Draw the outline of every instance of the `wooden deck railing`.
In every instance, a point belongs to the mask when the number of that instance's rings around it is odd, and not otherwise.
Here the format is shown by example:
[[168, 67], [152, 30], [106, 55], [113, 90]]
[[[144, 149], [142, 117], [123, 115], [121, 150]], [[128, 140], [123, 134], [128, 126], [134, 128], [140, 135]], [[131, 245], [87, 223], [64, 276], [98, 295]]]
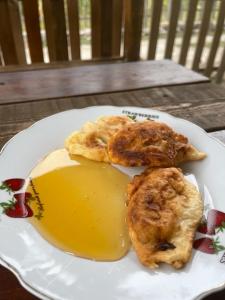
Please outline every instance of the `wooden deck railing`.
[[[207, 76], [216, 75], [216, 81], [221, 83], [225, 69], [225, 49], [223, 37], [225, 33], [224, 25], [225, 15], [225, 0], [169, 0], [170, 7], [166, 22], [165, 44], [163, 48], [158, 44], [161, 39], [163, 26], [165, 22], [165, 6], [166, 0], [152, 0], [150, 6], [146, 4], [149, 0], [84, 0], [90, 4], [91, 44], [91, 56], [93, 60], [105, 59], [103, 60], [118, 59], [128, 61], [139, 60], [143, 37], [143, 31], [147, 31], [143, 26], [143, 20], [147, 12], [150, 16], [149, 21], [148, 48], [144, 59], [156, 59], [160, 51], [162, 58], [172, 59], [183, 65], [191, 65], [192, 69], [203, 72]], [[81, 2], [76, 0], [0, 0], [0, 68], [4, 70], [4, 66], [17, 64], [24, 65], [30, 60], [31, 63], [46, 63], [45, 54], [47, 47], [49, 62], [70, 61], [77, 62], [81, 60], [83, 48], [82, 49], [79, 6]], [[185, 3], [188, 8], [184, 17], [182, 9]], [[198, 16], [199, 29], [196, 34], [196, 16]], [[176, 42], [178, 36], [181, 42], [178, 52]], [[178, 32], [182, 18], [183, 30]], [[192, 41], [194, 35], [197, 43], [193, 46]], [[199, 16], [199, 8], [202, 8], [202, 14]], [[208, 40], [210, 30], [211, 37], [210, 42]], [[205, 48], [209, 49], [206, 56], [205, 52]], [[192, 48], [192, 56], [188, 55]], [[218, 49], [222, 54], [218, 57]], [[44, 22], [40, 22], [43, 17]]]

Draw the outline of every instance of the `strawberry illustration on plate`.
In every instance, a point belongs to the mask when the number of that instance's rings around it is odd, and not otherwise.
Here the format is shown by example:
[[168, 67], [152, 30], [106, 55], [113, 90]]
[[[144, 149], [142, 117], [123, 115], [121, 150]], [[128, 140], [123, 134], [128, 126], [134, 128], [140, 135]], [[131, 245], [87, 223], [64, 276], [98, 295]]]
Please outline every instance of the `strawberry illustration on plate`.
[[207, 238], [201, 238], [194, 241], [193, 247], [198, 250], [202, 252], [204, 252], [208, 254], [215, 254], [221, 251], [225, 250], [225, 247], [221, 245], [218, 237], [215, 239], [209, 238], [205, 237]]
[[[203, 234], [210, 235], [215, 235], [220, 232], [224, 232], [225, 230], [225, 213], [214, 209], [210, 209], [208, 213], [207, 220], [204, 216], [202, 221], [197, 230], [199, 232]], [[225, 248], [220, 242], [218, 237], [214, 238], [204, 237], [194, 241], [193, 246], [196, 249], [203, 252], [210, 254], [214, 254], [219, 252], [225, 250]]]
[[202, 219], [202, 220], [197, 229], [197, 231], [203, 234], [206, 234], [207, 232], [207, 221], [204, 215]]
[[213, 239], [209, 238], [201, 238], [196, 240], [195, 239], [193, 246], [196, 249], [203, 252], [210, 254], [214, 254], [215, 252], [213, 245]]
[[14, 218], [24, 218], [31, 217], [33, 216], [33, 212], [28, 203], [32, 196], [31, 194], [26, 192], [27, 193], [22, 193], [14, 194], [14, 198], [8, 202], [0, 203], [0, 205], [3, 209], [4, 213], [8, 216]]
[[12, 178], [10, 179], [4, 180], [0, 186], [0, 190], [5, 190], [9, 192], [13, 191], [13, 192], [17, 191], [21, 189], [25, 183], [25, 180], [21, 178]]
[[212, 235], [214, 235], [216, 232], [216, 228], [219, 231], [223, 232], [225, 229], [225, 213], [214, 209], [213, 209], [209, 211], [207, 219], [207, 234]]
[[210, 209], [208, 213], [207, 220], [204, 218], [197, 230], [199, 232], [205, 234], [211, 235], [215, 235], [217, 231], [218, 232], [221, 231], [222, 233], [225, 229], [225, 213], [214, 209]]

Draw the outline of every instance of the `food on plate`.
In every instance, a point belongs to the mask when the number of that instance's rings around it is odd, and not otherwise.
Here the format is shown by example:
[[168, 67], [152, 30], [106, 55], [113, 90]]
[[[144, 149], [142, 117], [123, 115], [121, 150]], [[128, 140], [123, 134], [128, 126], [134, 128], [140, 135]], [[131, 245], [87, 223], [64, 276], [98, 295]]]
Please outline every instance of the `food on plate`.
[[180, 169], [173, 168], [149, 168], [140, 175], [135, 176], [132, 181], [128, 184], [128, 200], [127, 198], [128, 210], [127, 219], [130, 237], [138, 257], [142, 264], [150, 268], [157, 268], [159, 263], [166, 263], [171, 265], [175, 268], [180, 268], [184, 266], [191, 257], [192, 245], [196, 229], [202, 217], [203, 210], [203, 206], [200, 195], [195, 186], [185, 179]]
[[175, 132], [166, 124], [149, 120], [148, 121], [131, 123], [124, 126], [109, 138], [108, 147], [109, 160], [113, 163], [119, 164], [125, 166], [135, 166], [164, 167], [175, 166], [182, 162], [202, 159], [206, 156], [204, 152], [199, 152], [195, 147], [188, 143], [188, 139], [184, 136]]
[[128, 185], [128, 204], [127, 221], [131, 240], [141, 262], [152, 269], [162, 262], [170, 264], [176, 268], [180, 268], [190, 259], [194, 235], [202, 216], [202, 203], [200, 195], [195, 186], [185, 179], [180, 169], [174, 168], [181, 162], [205, 159], [206, 154], [198, 150], [188, 142], [188, 138], [181, 134], [176, 132], [165, 123], [150, 120], [136, 121], [126, 116], [106, 116], [98, 119], [94, 122], [88, 122], [78, 131], [72, 133], [65, 141], [65, 146], [71, 157], [75, 155], [80, 155], [93, 160], [116, 164], [128, 167], [148, 166], [146, 170], [140, 175], [134, 177]]
[[71, 155], [81, 155], [92, 160], [107, 162], [110, 162], [108, 157], [107, 144], [111, 136], [120, 129], [126, 125], [134, 122], [132, 119], [126, 116], [105, 116], [99, 118], [94, 122], [88, 122], [84, 124], [82, 128], [78, 131], [73, 132], [65, 141], [65, 146], [68, 151]]
[[88, 122], [78, 131], [73, 132], [65, 141], [65, 147], [71, 155], [81, 155], [92, 160], [108, 162], [119, 164], [125, 166], [131, 166], [166, 167], [175, 166], [182, 162], [196, 160], [200, 160], [205, 158], [206, 154], [199, 151], [189, 143], [187, 138], [181, 134], [177, 133], [166, 124], [149, 120], [141, 122], [137, 122], [126, 116], [107, 116], [99, 118], [96, 122]]
[[127, 185], [130, 180], [128, 176], [109, 164], [94, 161], [78, 156], [71, 158], [65, 149], [59, 149], [52, 152], [41, 161], [32, 171], [29, 177], [31, 179], [27, 188], [27, 192], [32, 194], [34, 200], [29, 203], [35, 216], [30, 221], [42, 235], [47, 240], [52, 244], [68, 253], [85, 258], [101, 261], [112, 261], [117, 260], [126, 255], [130, 247], [130, 240], [126, 223], [126, 193]]

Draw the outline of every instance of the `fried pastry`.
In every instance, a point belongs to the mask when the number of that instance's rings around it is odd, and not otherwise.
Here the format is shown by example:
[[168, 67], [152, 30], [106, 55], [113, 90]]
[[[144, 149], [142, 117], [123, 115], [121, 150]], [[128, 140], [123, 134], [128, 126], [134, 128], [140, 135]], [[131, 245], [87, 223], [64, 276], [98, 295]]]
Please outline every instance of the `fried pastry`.
[[73, 132], [65, 141], [65, 146], [68, 151], [71, 155], [81, 155], [89, 159], [100, 161], [109, 162], [107, 147], [107, 143], [110, 137], [112, 137], [114, 134], [116, 132], [124, 126], [130, 123], [135, 122], [131, 118], [124, 116], [107, 116], [105, 117], [100, 117], [97, 121], [93, 122], [89, 122], [85, 123], [81, 130]]
[[204, 152], [200, 152], [188, 143], [188, 139], [184, 136], [175, 132], [168, 126], [166, 124], [149, 120], [150, 121], [139, 122], [133, 123], [123, 127], [109, 138], [108, 147], [109, 158], [111, 162], [125, 166], [144, 166], [146, 165], [150, 167], [166, 167], [175, 166], [182, 162], [202, 159], [206, 156]]
[[182, 174], [181, 169], [174, 168], [150, 168], [140, 175], [136, 176], [128, 186], [128, 208], [127, 221], [131, 240], [138, 257], [142, 264], [150, 268], [157, 268], [159, 263], [166, 263], [171, 265], [175, 268], [181, 268], [190, 259], [192, 250], [192, 245], [196, 229], [201, 219], [203, 211], [203, 206], [200, 195], [195, 186], [186, 180]]

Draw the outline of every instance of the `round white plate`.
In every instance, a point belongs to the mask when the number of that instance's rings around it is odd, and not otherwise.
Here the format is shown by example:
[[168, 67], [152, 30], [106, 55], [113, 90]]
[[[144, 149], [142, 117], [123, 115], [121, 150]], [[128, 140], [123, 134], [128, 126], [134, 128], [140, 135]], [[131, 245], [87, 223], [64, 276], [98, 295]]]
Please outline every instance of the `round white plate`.
[[[7, 267], [16, 274], [23, 286], [31, 292], [42, 299], [79, 300], [144, 300], [148, 299], [167, 300], [181, 299], [186, 300], [200, 298], [216, 289], [222, 288], [225, 282], [225, 259], [222, 259], [223, 252], [211, 255], [194, 250], [191, 261], [182, 269], [178, 271], [162, 264], [155, 272], [140, 265], [133, 250], [121, 260], [114, 262], [97, 262], [74, 257], [59, 250], [43, 239], [27, 219], [15, 219], [2, 215], [0, 222], [0, 263]], [[208, 199], [208, 204], [225, 213], [225, 147], [220, 143], [207, 135], [205, 131], [192, 123], [169, 115], [165, 113], [143, 108], [129, 107], [98, 106], [67, 111], [53, 115], [38, 122], [29, 128], [21, 132], [9, 141], [2, 150], [0, 157], [0, 181], [10, 178], [26, 178], [33, 167], [47, 154], [55, 149], [63, 147], [65, 138], [73, 131], [80, 128], [87, 121], [96, 120], [98, 116], [107, 115], [135, 114], [139, 120], [149, 117], [153, 119], [165, 122], [179, 132], [187, 136], [191, 142], [200, 150], [207, 152], [207, 158], [200, 162], [187, 163], [183, 168], [184, 171], [195, 175], [204, 199]], [[6, 195], [5, 191], [0, 191], [0, 202], [5, 201]], [[225, 244], [224, 234], [220, 233], [218, 238]]]

